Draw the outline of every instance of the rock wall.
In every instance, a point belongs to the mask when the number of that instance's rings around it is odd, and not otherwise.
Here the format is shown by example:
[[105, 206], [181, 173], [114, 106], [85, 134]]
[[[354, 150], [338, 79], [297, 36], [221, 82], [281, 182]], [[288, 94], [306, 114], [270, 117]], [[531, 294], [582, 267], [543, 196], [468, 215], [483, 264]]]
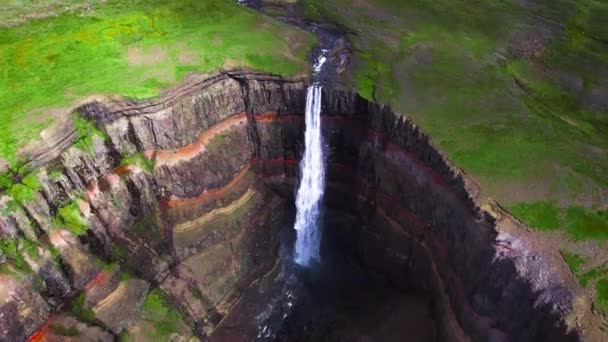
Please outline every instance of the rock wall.
[[[95, 333], [100, 341], [127, 332], [134, 334], [151, 321], [145, 305], [159, 288], [165, 295], [169, 308], [182, 314], [184, 323], [175, 327], [174, 335], [204, 338], [230, 309], [241, 291], [276, 262], [277, 232], [286, 222], [291, 205], [302, 141], [306, 79], [285, 79], [241, 70], [194, 77], [155, 100], [142, 102], [111, 99], [90, 103], [78, 109], [80, 115], [92, 121], [103, 134], [93, 135], [85, 152], [73, 125], [65, 122], [50, 140], [58, 143], [30, 155], [27, 165], [41, 185], [31, 198], [16, 202], [7, 191], [1, 197], [0, 235], [4, 241], [14, 242], [18, 257], [5, 257], [0, 278], [0, 292], [8, 294], [0, 305], [0, 340], [15, 340], [58, 334], [58, 324], [82, 336]], [[591, 336], [584, 322], [590, 310], [557, 252], [544, 247], [541, 240], [481, 195], [474, 182], [447, 161], [412, 121], [386, 108], [371, 104], [349, 91], [324, 88], [323, 124], [330, 151], [327, 206], [358, 213], [365, 226], [354, 233], [359, 243], [356, 250], [368, 264], [393, 278], [398, 285], [433, 292], [443, 336], [452, 340], [527, 340], [540, 339], [575, 340]]]

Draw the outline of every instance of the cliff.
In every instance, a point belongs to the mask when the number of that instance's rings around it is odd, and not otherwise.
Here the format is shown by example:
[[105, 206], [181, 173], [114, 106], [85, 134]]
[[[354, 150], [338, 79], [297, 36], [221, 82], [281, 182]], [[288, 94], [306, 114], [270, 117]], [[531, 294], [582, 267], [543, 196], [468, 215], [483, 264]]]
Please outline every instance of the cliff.
[[[135, 336], [154, 324], [153, 303], [162, 302], [162, 309], [176, 314], [170, 330], [153, 333], [205, 338], [230, 310], [245, 287], [273, 267], [277, 259], [278, 231], [289, 223], [302, 140], [306, 79], [290, 79], [247, 71], [231, 71], [191, 77], [183, 84], [150, 101], [102, 98], [76, 109], [75, 120], [66, 120], [47, 133], [45, 142], [31, 149], [26, 166], [31, 175], [13, 177], [17, 185], [2, 192], [0, 227], [4, 256], [1, 279], [0, 340], [22, 340], [69, 333], [104, 341], [125, 332]], [[558, 252], [492, 202], [483, 197], [474, 181], [450, 164], [429, 139], [408, 117], [367, 101], [347, 89], [323, 89], [323, 124], [329, 151], [327, 209], [357, 213], [366, 226], [343, 235], [355, 238], [353, 249], [370, 266], [389, 276], [397, 285], [432, 292], [442, 337], [452, 340], [593, 340], [597, 332], [590, 326], [590, 302], [582, 294]]]

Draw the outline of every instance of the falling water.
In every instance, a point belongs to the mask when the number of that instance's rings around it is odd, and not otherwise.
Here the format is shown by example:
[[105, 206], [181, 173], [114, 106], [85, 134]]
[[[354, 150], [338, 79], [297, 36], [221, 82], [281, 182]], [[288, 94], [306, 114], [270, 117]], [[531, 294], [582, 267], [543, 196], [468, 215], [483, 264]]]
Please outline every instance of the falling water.
[[[306, 125], [305, 134], [305, 148], [304, 155], [300, 163], [301, 180], [296, 197], [296, 206], [297, 210], [295, 226], [294, 227], [297, 232], [297, 238], [295, 246], [295, 262], [306, 267], [313, 261], [319, 261], [320, 242], [319, 221], [321, 199], [324, 193], [325, 177], [323, 147], [321, 128], [321, 108], [322, 86], [316, 81], [307, 90], [305, 121]], [[319, 74], [326, 59], [322, 54], [317, 60], [314, 66], [314, 76]]]

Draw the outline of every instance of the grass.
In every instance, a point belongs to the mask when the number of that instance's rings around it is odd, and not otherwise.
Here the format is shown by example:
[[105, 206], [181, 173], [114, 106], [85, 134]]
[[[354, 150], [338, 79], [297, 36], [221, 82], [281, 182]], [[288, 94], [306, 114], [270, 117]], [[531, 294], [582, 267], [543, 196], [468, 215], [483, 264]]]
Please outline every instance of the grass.
[[[608, 116], [584, 104], [580, 95], [558, 82], [555, 75], [559, 72], [583, 79], [584, 90], [592, 89], [597, 83], [591, 76], [597, 65], [608, 66], [605, 50], [589, 39], [584, 39], [576, 50], [571, 46], [573, 38], [569, 30], [546, 43], [544, 56], [516, 57], [509, 50], [514, 32], [533, 30], [537, 14], [566, 23], [581, 12], [606, 9], [602, 3], [583, 4], [565, 0], [540, 3], [542, 9], [537, 12], [519, 6], [514, 1], [478, 0], [474, 5], [460, 1], [329, 0], [307, 2], [313, 17], [333, 20], [355, 32], [351, 35], [356, 53], [352, 78], [363, 97], [390, 103], [397, 109], [409, 115], [429, 133], [453, 162], [478, 179], [487, 194], [508, 205], [516, 204], [521, 198], [510, 198], [512, 186], [528, 188], [540, 183], [548, 183], [548, 200], [570, 200], [573, 206], [576, 196], [583, 194], [591, 196], [608, 185]], [[581, 19], [587, 33], [603, 27], [600, 21], [590, 22]], [[575, 67], [581, 60], [595, 62], [587, 67]], [[544, 72], [539, 64], [552, 71]], [[526, 196], [533, 197], [535, 192], [531, 191]]]
[[601, 311], [608, 312], [608, 264], [604, 264], [591, 269], [584, 273], [582, 269], [589, 258], [562, 250], [561, 253], [565, 261], [582, 286], [587, 287], [595, 283], [594, 285], [596, 294], [596, 302]]
[[64, 13], [58, 16], [32, 21], [16, 26], [1, 29], [0, 42], [0, 157], [15, 166], [18, 161], [17, 151], [34, 138], [55, 119], [49, 114], [51, 108], [64, 107], [89, 94], [119, 94], [135, 98], [144, 98], [158, 95], [160, 90], [178, 82], [191, 72], [206, 72], [230, 66], [240, 66], [285, 75], [294, 75], [308, 70], [307, 57], [314, 40], [312, 35], [268, 18], [264, 18], [232, 1], [216, 0], [197, 1], [189, 0], [170, 2], [155, 0], [120, 1], [110, 0], [103, 4], [96, 4], [92, 12], [80, 13]]
[[96, 4], [102, 2], [102, 0], [46, 0], [38, 0], [34, 1], [28, 0], [3, 0], [0, 4], [0, 25], [11, 26], [30, 18], [45, 16], [49, 16], [53, 14], [58, 14], [70, 9], [74, 9], [88, 2], [89, 3]]
[[[485, 193], [504, 205], [517, 217], [532, 228], [543, 232], [561, 230], [567, 232], [562, 247], [582, 241], [608, 239], [608, 212], [602, 202], [603, 193], [608, 187], [608, 114], [605, 107], [587, 101], [588, 95], [599, 90], [602, 95], [608, 91], [602, 83], [608, 71], [608, 26], [604, 24], [608, 11], [608, 1], [536, 0], [533, 7], [524, 7], [522, 2], [511, 0], [325, 0], [306, 0], [307, 12], [311, 18], [336, 23], [347, 28], [354, 46], [353, 73], [347, 76], [362, 95], [368, 99], [389, 103], [397, 110], [408, 115], [427, 132], [452, 162], [477, 180]], [[598, 305], [605, 307], [608, 302], [605, 266], [582, 272], [587, 260], [597, 264], [603, 261], [563, 252], [565, 261], [584, 287], [595, 286]], [[539, 26], [550, 27], [551, 33], [548, 39], [529, 39], [535, 43], [519, 45], [527, 36], [543, 37]]]
[[552, 230], [560, 228], [561, 224], [560, 216], [560, 212], [553, 202], [536, 202], [532, 203], [519, 203], [511, 208], [511, 212], [531, 227], [543, 230]]
[[86, 234], [88, 227], [86, 219], [83, 217], [77, 202], [73, 200], [59, 208], [56, 216], [53, 221], [56, 226], [61, 227], [66, 229], [77, 236]]
[[587, 261], [587, 258], [583, 256], [562, 250], [560, 252], [566, 263], [571, 271], [574, 275], [578, 276], [581, 274], [582, 268]]
[[20, 182], [16, 183], [9, 183], [8, 186], [7, 193], [10, 194], [13, 199], [22, 204], [34, 201], [37, 193], [40, 188], [40, 184], [34, 172], [32, 172], [23, 177]]
[[593, 268], [588, 271], [584, 273], [579, 273], [577, 277], [582, 286], [586, 286], [595, 281], [604, 277], [608, 276], [608, 263], [605, 263], [597, 267]]
[[608, 240], [608, 210], [601, 210], [586, 208], [578, 206], [573, 206], [565, 208], [559, 208], [555, 202], [547, 201], [531, 202], [519, 203], [509, 208], [511, 212], [529, 226], [541, 230], [553, 230], [563, 228], [571, 239], [576, 240]]
[[601, 310], [605, 312], [608, 311], [608, 278], [603, 278], [596, 283], [597, 302]]

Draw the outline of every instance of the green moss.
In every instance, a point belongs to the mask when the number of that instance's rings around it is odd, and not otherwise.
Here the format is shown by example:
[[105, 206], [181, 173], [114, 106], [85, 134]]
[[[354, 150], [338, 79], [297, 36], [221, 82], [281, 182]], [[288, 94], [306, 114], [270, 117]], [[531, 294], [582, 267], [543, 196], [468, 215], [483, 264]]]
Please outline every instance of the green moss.
[[52, 181], [56, 181], [60, 179], [63, 177], [63, 173], [62, 172], [57, 170], [54, 170], [49, 173], [49, 179]]
[[[566, 75], [576, 81], [579, 75], [584, 79], [584, 92], [595, 82], [591, 77], [599, 65], [608, 66], [605, 50], [587, 38], [593, 32], [606, 33], [596, 21], [587, 22], [593, 12], [604, 13], [606, 5], [600, 7], [599, 2], [543, 1], [538, 3], [538, 12], [511, 2], [492, 0], [477, 1], [473, 7], [463, 1], [441, 0], [436, 1], [418, 0], [408, 1], [368, 0], [363, 3], [352, 0], [312, 1], [322, 18], [335, 18], [338, 23], [349, 28], [355, 49], [353, 81], [364, 97], [390, 103], [401, 112], [409, 115], [432, 136], [439, 146], [455, 164], [473, 175], [489, 195], [506, 204], [505, 196], [515, 187], [524, 188], [542, 184], [550, 188], [547, 198], [574, 203], [579, 195], [594, 196], [608, 184], [608, 154], [600, 152], [608, 149], [608, 115], [585, 107], [579, 93], [570, 89], [557, 75]], [[557, 31], [553, 42], [544, 46], [544, 55], [517, 58], [509, 52], [514, 33], [538, 30], [536, 23], [539, 16], [572, 26], [576, 28], [564, 38]], [[555, 210], [540, 218], [545, 229], [555, 228]], [[579, 66], [580, 58], [595, 62]], [[547, 71], [547, 61], [552, 69]]]
[[72, 200], [67, 204], [63, 206], [58, 209], [57, 215], [54, 220], [54, 224], [59, 227], [65, 228], [75, 235], [81, 235], [86, 234], [88, 227], [86, 220], [83, 216], [78, 205], [76, 201]]
[[157, 341], [164, 341], [168, 340], [170, 335], [174, 333], [179, 333], [185, 326], [185, 324], [179, 313], [168, 303], [166, 296], [161, 290], [157, 289], [150, 292], [144, 301], [141, 313], [142, 318], [151, 323], [155, 329], [153, 332], [147, 332], [146, 335], [150, 340]]
[[129, 335], [130, 334], [126, 331], [122, 331], [118, 336], [118, 341], [121, 342], [129, 342], [133, 340]]
[[133, 276], [128, 272], [121, 272], [120, 275], [120, 281], [121, 281], [125, 282], [131, 280]]
[[262, 16], [231, 1], [217, 0], [188, 0], [180, 1], [140, 0], [130, 1], [111, 0], [93, 5], [94, 9], [84, 14], [66, 13], [53, 17], [30, 21], [21, 25], [3, 29], [0, 38], [0, 139], [0, 158], [8, 160], [12, 166], [17, 162], [17, 150], [32, 140], [52, 121], [52, 116], [48, 115], [50, 108], [68, 106], [84, 96], [95, 94], [120, 94], [134, 98], [145, 98], [158, 95], [161, 90], [180, 81], [191, 72], [203, 73], [222, 68], [230, 62], [251, 68], [284, 75], [294, 75], [308, 70], [308, 54], [314, 42], [314, 36], [283, 23]]
[[[38, 258], [38, 246], [34, 243], [22, 238], [18, 238], [16, 239], [0, 239], [0, 257], [6, 262], [10, 262], [13, 267], [18, 271], [27, 274], [31, 273], [32, 270], [25, 260], [26, 253], [31, 258], [35, 260]], [[6, 272], [9, 269], [5, 269]]]
[[513, 205], [509, 208], [511, 212], [525, 223], [531, 227], [540, 230], [545, 230], [564, 229], [572, 239], [577, 240], [593, 239], [596, 240], [604, 240], [608, 239], [608, 211], [591, 209], [575, 206], [564, 208], [558, 208], [554, 202], [526, 202]]
[[79, 335], [79, 333], [78, 329], [74, 326], [72, 326], [66, 327], [60, 324], [53, 324], [51, 328], [54, 334], [58, 336], [67, 337], [74, 337]]
[[580, 275], [582, 270], [582, 266], [587, 262], [587, 258], [583, 256], [576, 254], [570, 253], [566, 251], [563, 250], [559, 252], [561, 253], [564, 260], [570, 269], [572, 273], [576, 276]]
[[127, 257], [128, 253], [127, 248], [121, 245], [120, 245], [116, 242], [114, 242], [111, 248], [112, 260], [117, 261], [122, 261]]
[[34, 172], [32, 172], [24, 176], [18, 183], [14, 183], [11, 176], [5, 175], [1, 183], [7, 188], [7, 192], [13, 199], [22, 204], [34, 201], [37, 193], [40, 189], [40, 184]]
[[535, 202], [533, 203], [520, 203], [511, 207], [510, 210], [515, 216], [519, 218], [530, 227], [543, 230], [551, 230], [560, 228], [562, 225], [560, 218], [560, 212], [555, 203], [551, 202]]
[[577, 240], [588, 239], [593, 239], [604, 240], [608, 239], [608, 210], [595, 210], [578, 207], [572, 207], [567, 209], [566, 222], [566, 228], [570, 236]]
[[36, 276], [33, 283], [33, 287], [38, 293], [42, 293], [46, 291], [47, 289], [45, 281], [40, 276]]
[[128, 157], [124, 157], [121, 162], [121, 165], [125, 166], [128, 165], [134, 165], [139, 167], [143, 170], [150, 173], [154, 171], [155, 165], [155, 161], [150, 159], [146, 158], [142, 152], [140, 152]]
[[605, 263], [601, 265], [590, 270], [583, 274], [580, 274], [578, 278], [581, 284], [581, 285], [585, 287], [598, 279], [608, 275], [608, 263]]
[[597, 302], [601, 310], [605, 312], [608, 312], [608, 278], [603, 278], [598, 281], [595, 286], [597, 295]]
[[97, 320], [93, 311], [85, 308], [86, 294], [83, 292], [77, 296], [72, 302], [71, 308], [73, 313], [76, 317], [84, 322], [93, 323]]
[[89, 153], [93, 153], [93, 138], [97, 136], [103, 139], [107, 139], [107, 135], [103, 132], [99, 130], [93, 122], [81, 116], [79, 113], [75, 112], [72, 115], [74, 126], [79, 137], [75, 140], [73, 145], [81, 150]]

